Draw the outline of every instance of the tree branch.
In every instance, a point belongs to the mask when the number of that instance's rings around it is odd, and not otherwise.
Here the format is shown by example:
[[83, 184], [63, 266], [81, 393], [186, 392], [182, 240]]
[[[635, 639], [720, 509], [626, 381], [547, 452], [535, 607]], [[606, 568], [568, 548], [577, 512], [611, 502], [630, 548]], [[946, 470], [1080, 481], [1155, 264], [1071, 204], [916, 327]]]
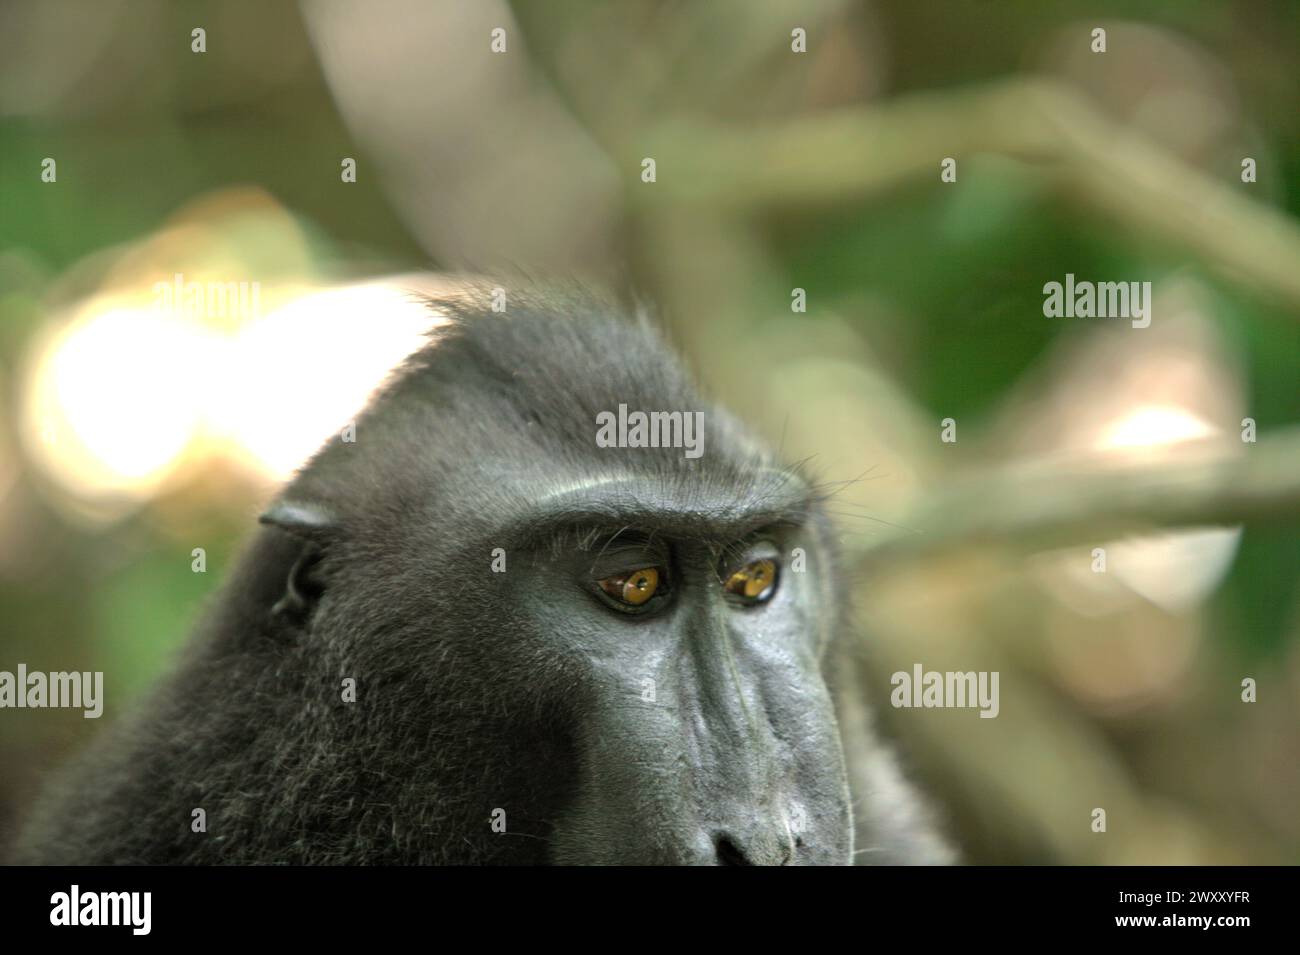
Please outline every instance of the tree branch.
[[1003, 155], [1039, 167], [1067, 198], [1128, 228], [1191, 252], [1233, 280], [1248, 284], [1300, 307], [1300, 231], [1290, 219], [1178, 160], [1136, 132], [1107, 118], [1068, 86], [1044, 79], [1017, 79], [971, 89], [910, 95], [876, 107], [834, 110], [771, 127], [729, 129], [691, 122], [670, 121], [651, 135], [648, 154], [656, 157], [659, 179], [654, 190], [630, 190], [632, 202], [675, 201], [706, 204], [730, 213], [749, 213], [785, 205], [832, 204], [882, 191], [907, 180], [931, 176], [937, 185], [942, 157], [969, 158], [984, 152]]
[[1229, 525], [1300, 520], [1300, 429], [1292, 429], [1244, 446], [1244, 452], [1208, 454], [1202, 449], [1166, 463], [1123, 467], [1103, 467], [1094, 462], [1071, 465], [1060, 463], [1023, 465], [961, 479], [928, 495], [919, 507], [899, 522], [899, 527], [862, 543], [858, 557], [874, 564], [913, 559], [960, 547], [996, 543], [1037, 549], [1100, 542], [1154, 527]]

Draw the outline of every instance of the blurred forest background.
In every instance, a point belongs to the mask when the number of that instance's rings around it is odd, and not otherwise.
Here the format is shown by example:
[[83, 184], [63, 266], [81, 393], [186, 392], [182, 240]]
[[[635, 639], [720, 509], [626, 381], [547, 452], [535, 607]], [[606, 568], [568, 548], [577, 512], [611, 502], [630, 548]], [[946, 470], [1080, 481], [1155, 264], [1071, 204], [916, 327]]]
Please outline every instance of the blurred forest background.
[[[0, 10], [0, 670], [104, 670], [112, 721], [163, 671], [280, 480], [344, 421], [429, 320], [404, 292], [416, 271], [491, 274], [505, 288], [527, 276], [594, 281], [651, 301], [709, 390], [840, 491], [835, 498], [860, 607], [864, 667], [884, 704], [894, 670], [1000, 670], [1001, 714], [881, 708], [880, 720], [937, 803], [970, 863], [1294, 863], [1300, 860], [1300, 557], [1297, 516], [1300, 337], [1300, 5], [1289, 2], [723, 2], [218, 2], [8, 0]], [[102, 726], [74, 710], [0, 710], [0, 850], [48, 770]], [[1044, 317], [1043, 286], [1070, 273], [1081, 280], [1153, 282], [1152, 323]], [[175, 275], [249, 295], [219, 308], [158, 308]], [[1108, 832], [1091, 832], [1092, 808], [1108, 810]], [[1241, 702], [1244, 678], [1258, 681], [1258, 703]], [[1242, 418], [1257, 423], [1259, 443], [1242, 442]], [[957, 443], [940, 442], [942, 419], [956, 422]], [[957, 159], [955, 183], [939, 178], [945, 157]], [[1092, 571], [1094, 547], [1106, 548], [1107, 572]], [[1245, 157], [1256, 160], [1257, 182], [1241, 181]]]

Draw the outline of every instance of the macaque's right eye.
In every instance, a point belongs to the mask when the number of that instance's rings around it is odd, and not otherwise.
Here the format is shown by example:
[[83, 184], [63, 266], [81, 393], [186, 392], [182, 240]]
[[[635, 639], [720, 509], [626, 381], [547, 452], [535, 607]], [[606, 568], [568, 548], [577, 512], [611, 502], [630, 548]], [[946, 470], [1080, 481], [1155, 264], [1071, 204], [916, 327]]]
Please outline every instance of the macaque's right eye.
[[657, 568], [647, 567], [625, 574], [612, 576], [599, 581], [599, 585], [604, 592], [617, 602], [633, 607], [641, 606], [650, 600], [658, 590], [660, 576]]

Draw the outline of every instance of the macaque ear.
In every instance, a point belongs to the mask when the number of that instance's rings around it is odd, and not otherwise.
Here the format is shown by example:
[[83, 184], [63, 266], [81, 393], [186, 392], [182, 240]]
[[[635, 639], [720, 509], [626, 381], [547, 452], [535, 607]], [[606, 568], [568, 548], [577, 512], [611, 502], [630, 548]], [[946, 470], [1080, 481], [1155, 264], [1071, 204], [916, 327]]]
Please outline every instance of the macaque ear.
[[323, 506], [310, 502], [287, 500], [280, 500], [271, 505], [259, 518], [260, 523], [278, 527], [288, 533], [321, 546], [325, 545], [334, 534], [337, 524], [332, 514]]
[[336, 522], [326, 509], [318, 505], [296, 501], [282, 500], [272, 505], [258, 520], [262, 523], [279, 528], [300, 542], [295, 558], [285, 574], [282, 594], [271, 610], [272, 615], [288, 617], [298, 624], [306, 619], [324, 590], [324, 583], [318, 567], [321, 557], [336, 529]]

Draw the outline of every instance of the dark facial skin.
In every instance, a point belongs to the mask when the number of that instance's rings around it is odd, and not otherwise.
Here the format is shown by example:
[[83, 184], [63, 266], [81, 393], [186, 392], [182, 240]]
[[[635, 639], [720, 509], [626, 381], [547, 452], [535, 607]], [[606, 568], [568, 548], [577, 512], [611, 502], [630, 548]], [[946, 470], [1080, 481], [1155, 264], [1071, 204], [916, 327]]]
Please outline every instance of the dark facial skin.
[[[831, 700], [820, 671], [829, 633], [818, 627], [808, 572], [790, 571], [788, 557], [797, 546], [809, 550], [811, 536], [797, 524], [769, 524], [769, 513], [727, 513], [728, 502], [718, 502], [686, 518], [687, 503], [668, 500], [624, 512], [618, 533], [596, 535], [589, 549], [534, 550], [503, 584], [537, 612], [527, 638], [545, 641], [565, 662], [575, 681], [568, 694], [575, 733], [577, 770], [570, 799], [557, 818], [551, 839], [553, 860], [574, 863], [823, 864], [851, 862], [852, 842], [847, 789]], [[645, 567], [657, 568], [657, 591], [644, 605], [622, 605], [599, 588], [600, 579], [621, 579]], [[723, 584], [733, 573], [762, 559], [777, 567], [776, 583], [762, 602], [726, 592]], [[612, 482], [583, 491], [619, 503], [626, 489]]]
[[[854, 668], [840, 656], [847, 620], [831, 531], [811, 483], [785, 469], [726, 412], [703, 401], [654, 331], [586, 299], [519, 304], [506, 316], [468, 312], [413, 358], [357, 422], [355, 443], [330, 441], [280, 494], [168, 680], [54, 781], [18, 846], [17, 861], [56, 863], [525, 864], [538, 863], [845, 864], [864, 846], [863, 861], [944, 861], [945, 851], [851, 691]], [[678, 448], [609, 448], [595, 443], [597, 416], [622, 404], [649, 411], [705, 411], [703, 454], [691, 460]], [[653, 593], [629, 606], [623, 587], [652, 573]], [[743, 575], [757, 566], [766, 573], [749, 597]], [[190, 827], [196, 807], [206, 812], [206, 832]], [[858, 792], [856, 820], [850, 814], [849, 778]]]

